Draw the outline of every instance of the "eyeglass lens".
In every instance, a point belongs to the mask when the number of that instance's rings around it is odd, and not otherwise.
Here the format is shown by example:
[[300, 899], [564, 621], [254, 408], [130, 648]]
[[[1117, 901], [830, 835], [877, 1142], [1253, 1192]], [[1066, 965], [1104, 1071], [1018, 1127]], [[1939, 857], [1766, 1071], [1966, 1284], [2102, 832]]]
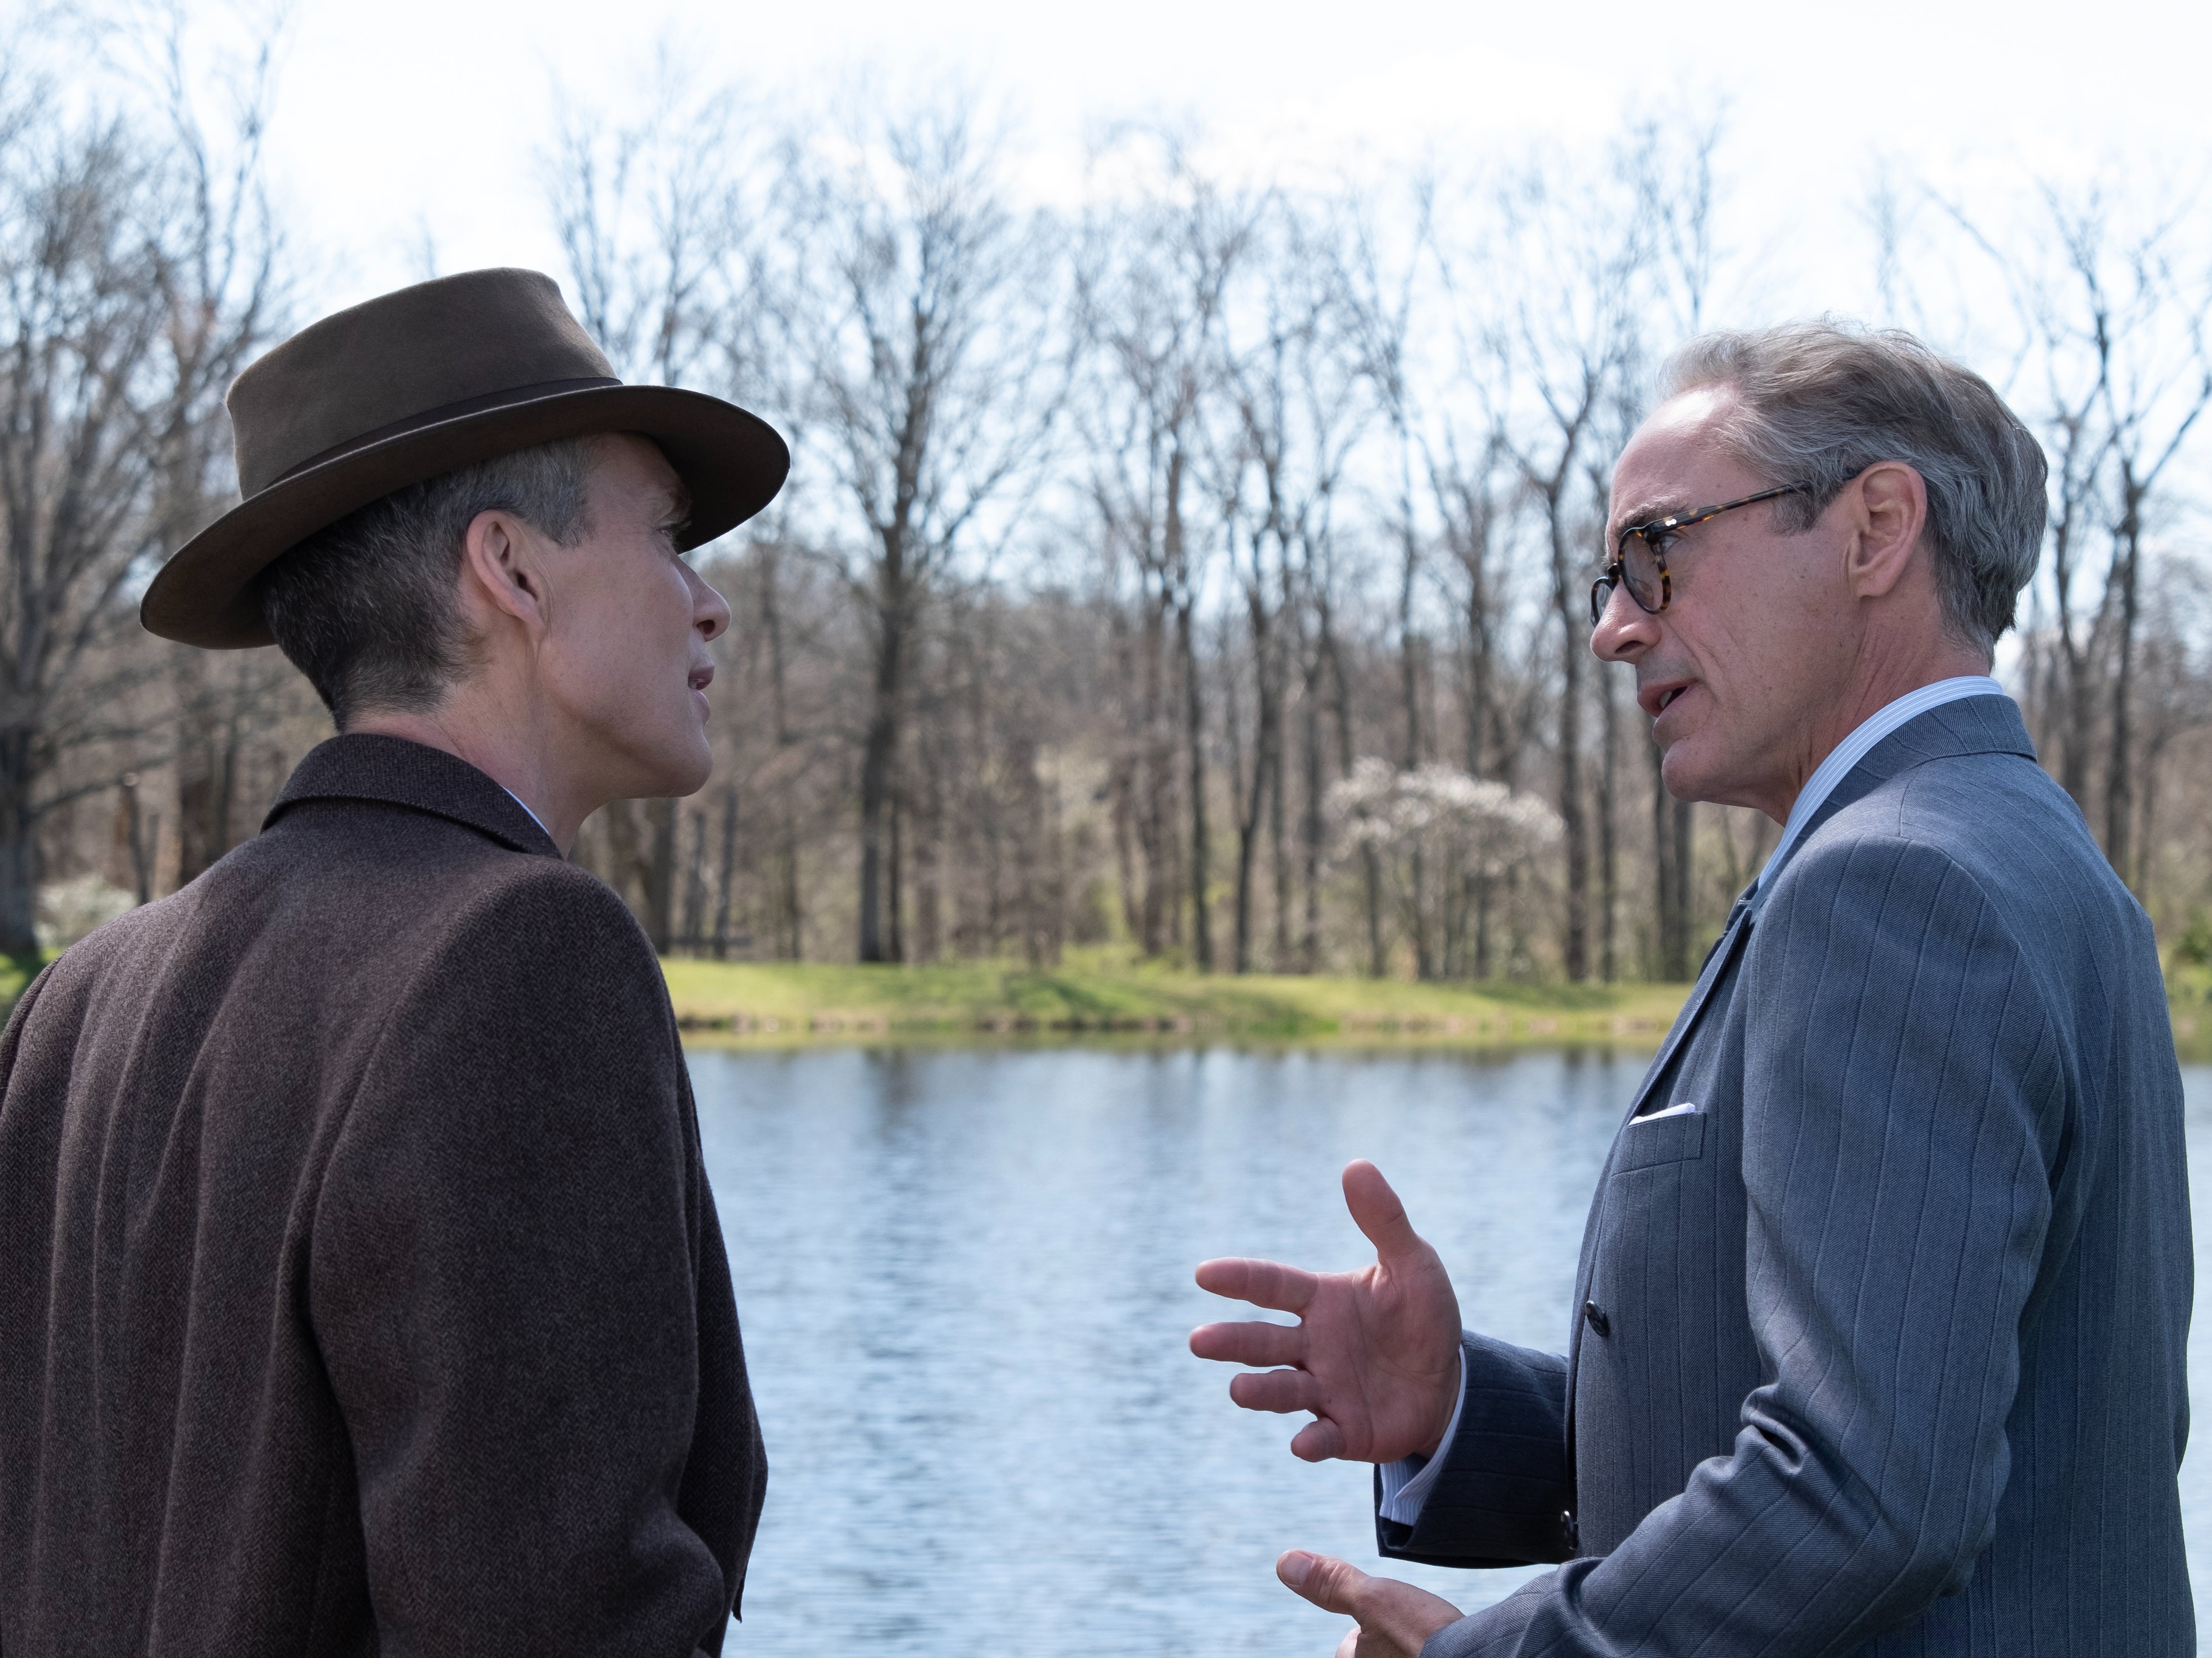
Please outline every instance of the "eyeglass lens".
[[1632, 531], [1622, 537], [1617, 558], [1593, 584], [1591, 599], [1593, 628], [1599, 625], [1615, 585], [1625, 583], [1633, 601], [1647, 613], [1656, 614], [1663, 608], [1665, 593], [1663, 570], [1658, 556], [1641, 535]]

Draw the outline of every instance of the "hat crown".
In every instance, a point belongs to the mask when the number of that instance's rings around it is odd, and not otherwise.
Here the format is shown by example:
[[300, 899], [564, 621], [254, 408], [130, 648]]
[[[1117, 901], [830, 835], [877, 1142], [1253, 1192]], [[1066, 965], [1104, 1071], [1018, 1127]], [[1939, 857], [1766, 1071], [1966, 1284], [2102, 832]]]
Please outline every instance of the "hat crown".
[[615, 382], [609, 361], [568, 309], [553, 279], [539, 271], [507, 268], [477, 270], [426, 282], [338, 312], [308, 326], [264, 355], [238, 376], [225, 400], [232, 417], [241, 495], [250, 498], [294, 471], [343, 450], [534, 387]]

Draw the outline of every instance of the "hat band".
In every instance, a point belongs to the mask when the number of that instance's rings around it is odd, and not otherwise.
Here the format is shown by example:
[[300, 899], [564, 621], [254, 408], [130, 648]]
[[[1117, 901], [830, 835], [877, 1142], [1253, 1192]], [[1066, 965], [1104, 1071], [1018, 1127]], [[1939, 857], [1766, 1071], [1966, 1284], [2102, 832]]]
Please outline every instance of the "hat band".
[[568, 392], [619, 386], [624, 383], [615, 377], [596, 376], [534, 383], [465, 399], [409, 416], [337, 444], [296, 464], [252, 493], [256, 495], [296, 476], [394, 438], [485, 410], [530, 402]]

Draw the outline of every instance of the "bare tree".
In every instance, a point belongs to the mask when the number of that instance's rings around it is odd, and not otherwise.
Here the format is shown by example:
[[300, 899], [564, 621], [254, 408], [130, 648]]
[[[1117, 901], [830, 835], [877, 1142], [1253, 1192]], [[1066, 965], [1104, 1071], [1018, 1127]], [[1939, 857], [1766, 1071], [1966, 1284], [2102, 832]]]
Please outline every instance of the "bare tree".
[[1559, 644], [1556, 742], [1565, 859], [1563, 956], [1567, 975], [1580, 981], [1589, 975], [1590, 817], [1585, 796], [1583, 712], [1588, 620], [1586, 574], [1595, 562], [1586, 531], [1592, 516], [1586, 489], [1588, 449], [1632, 352], [1644, 229], [1634, 214], [1611, 210], [1601, 187], [1565, 194], [1559, 174], [1531, 167], [1510, 186], [1502, 203], [1505, 236], [1530, 262], [1516, 273], [1510, 305], [1492, 331], [1490, 343], [1504, 442], [1541, 519]]
[[[130, 691], [157, 670], [159, 657], [133, 643], [132, 580], [209, 519], [228, 494], [223, 390], [269, 330], [276, 307], [275, 242], [254, 182], [268, 82], [264, 61], [221, 142], [201, 125], [181, 84], [181, 47], [172, 39], [162, 128], [144, 131], [112, 114], [68, 118], [50, 88], [21, 82], [0, 89], [0, 951], [33, 950], [40, 821], [73, 797], [118, 786], [148, 722]], [[70, 772], [71, 759], [106, 752], [114, 761]]]
[[[2116, 511], [2111, 527], [2113, 555], [2108, 586], [2118, 590], [2106, 790], [2106, 852], [2115, 870], [2133, 886], [2142, 884], [2135, 858], [2134, 707], [2146, 507], [2212, 399], [2212, 359], [2207, 356], [2202, 321], [2205, 292], [2202, 282], [2179, 284], [2155, 231], [2126, 258], [2125, 327], [2115, 329], [2107, 319], [2106, 283], [2097, 270], [2097, 251], [2086, 246], [2070, 253], [2089, 311], [2100, 319], [2094, 336], [2100, 365], [2098, 378], [2110, 437]], [[2156, 325], [2179, 314], [2189, 350], [2169, 355], [2152, 343], [2166, 331]]]
[[[1171, 885], [1178, 866], [1187, 868], [1194, 963], [1202, 972], [1213, 968], [1205, 746], [1206, 715], [1196, 610], [1205, 573], [1206, 537], [1190, 533], [1190, 506], [1205, 448], [1203, 408], [1222, 382], [1221, 328], [1227, 288], [1248, 260], [1267, 197], [1222, 191], [1192, 166], [1185, 143], [1176, 134], [1147, 130], [1123, 134], [1109, 155], [1136, 155], [1146, 172], [1139, 199], [1086, 225], [1076, 267], [1080, 318], [1095, 371], [1079, 404], [1078, 428], [1086, 454], [1086, 491], [1109, 561], [1126, 561], [1138, 588], [1136, 636], [1126, 641], [1138, 712], [1134, 750], [1113, 774], [1118, 806], [1146, 859], [1145, 890], [1132, 929], [1147, 956], [1160, 953], [1175, 914]], [[1186, 854], [1178, 859], [1167, 820], [1178, 781], [1170, 730], [1181, 727], [1182, 794], [1188, 813]]]
[[782, 220], [789, 244], [775, 311], [803, 452], [832, 479], [866, 544], [847, 560], [847, 581], [872, 618], [872, 673], [860, 775], [859, 957], [867, 963], [898, 959], [896, 842], [901, 721], [908, 687], [909, 653], [927, 601], [966, 539], [989, 530], [981, 515], [1017, 490], [1042, 454], [1058, 409], [1066, 349], [1054, 328], [1048, 225], [1009, 206], [1000, 176], [1002, 135], [983, 130], [971, 100], [955, 98], [897, 115], [860, 114], [846, 123], [842, 155], [793, 142]]
[[1207, 469], [1242, 607], [1255, 701], [1250, 765], [1241, 762], [1242, 738], [1233, 710], [1229, 726], [1237, 798], [1234, 957], [1237, 972], [1250, 971], [1256, 932], [1254, 878], [1263, 829], [1272, 850], [1275, 962], [1279, 969], [1290, 966], [1292, 867], [1287, 845], [1286, 725], [1305, 570], [1325, 562], [1317, 551], [1332, 538], [1334, 499], [1365, 419], [1359, 392], [1364, 369], [1346, 337], [1340, 297], [1330, 277], [1334, 259], [1291, 203], [1279, 199], [1270, 216], [1267, 258], [1255, 267], [1249, 340], [1225, 342], [1223, 380], [1235, 421], [1212, 454]]
[[[1425, 573], [1425, 544], [1416, 506], [1417, 453], [1435, 471], [1421, 437], [1413, 371], [1417, 287], [1424, 259], [1429, 254], [1435, 185], [1422, 175], [1412, 185], [1409, 231], [1401, 254], [1393, 262], [1367, 203], [1352, 202], [1335, 268], [1340, 308], [1359, 363], [1389, 436], [1390, 514], [1398, 552], [1397, 611], [1400, 709], [1403, 723], [1401, 766], [1410, 773], [1431, 756], [1433, 744], [1423, 716], [1427, 643], [1418, 620]], [[1409, 853], [1416, 976], [1433, 977], [1437, 959], [1427, 931], [1426, 871], [1418, 841]], [[1376, 847], [1363, 842], [1372, 975], [1380, 975], [1380, 866]]]

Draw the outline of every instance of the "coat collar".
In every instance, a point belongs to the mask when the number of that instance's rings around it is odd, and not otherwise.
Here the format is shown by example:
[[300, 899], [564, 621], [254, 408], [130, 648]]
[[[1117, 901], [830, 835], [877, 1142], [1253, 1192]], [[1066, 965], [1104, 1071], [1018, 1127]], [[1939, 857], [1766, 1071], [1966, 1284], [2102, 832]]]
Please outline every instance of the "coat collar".
[[378, 734], [341, 734], [318, 745], [299, 763], [263, 823], [264, 831], [294, 805], [307, 800], [351, 799], [394, 805], [441, 817], [481, 832], [517, 852], [561, 856], [550, 837], [503, 786], [476, 767], [442, 750], [403, 738]]
[[1784, 854], [1783, 861], [1759, 886], [1751, 906], [1754, 920], [1783, 870], [1833, 817], [1894, 776], [1932, 760], [1992, 753], [2017, 755], [2034, 762], [2038, 756], [2017, 704], [2007, 695], [1978, 695], [1942, 704], [1908, 721], [1881, 741], [1839, 781]]

